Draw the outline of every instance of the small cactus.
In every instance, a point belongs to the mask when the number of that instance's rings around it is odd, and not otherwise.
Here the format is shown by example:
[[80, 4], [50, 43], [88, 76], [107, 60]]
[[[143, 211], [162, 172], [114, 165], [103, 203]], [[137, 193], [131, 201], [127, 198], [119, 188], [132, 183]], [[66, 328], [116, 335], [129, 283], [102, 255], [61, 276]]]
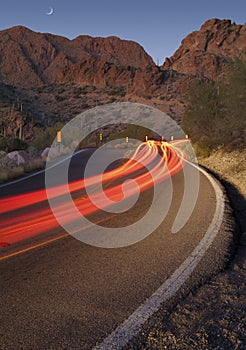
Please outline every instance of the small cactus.
[[19, 133], [19, 139], [22, 140], [22, 123], [20, 124]]

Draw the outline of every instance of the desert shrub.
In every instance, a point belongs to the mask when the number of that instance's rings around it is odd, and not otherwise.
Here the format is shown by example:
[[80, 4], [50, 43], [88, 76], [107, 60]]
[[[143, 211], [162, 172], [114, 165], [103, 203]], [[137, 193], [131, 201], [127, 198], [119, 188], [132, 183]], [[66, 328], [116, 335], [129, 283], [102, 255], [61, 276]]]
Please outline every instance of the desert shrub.
[[0, 169], [0, 183], [3, 182], [7, 181], [8, 179], [8, 171], [5, 169]]
[[19, 150], [26, 150], [28, 146], [28, 144], [24, 141], [20, 139], [16, 138], [6, 137], [0, 137], [0, 150], [4, 151], [8, 153], [12, 151]]
[[136, 70], [136, 67], [134, 66], [130, 66], [130, 64], [127, 68], [129, 72], [130, 71], [135, 74]]
[[60, 102], [65, 100], [67, 98], [65, 96], [57, 95], [55, 97], [56, 101]]
[[73, 89], [73, 93], [74, 97], [78, 98], [82, 95], [80, 94], [86, 95], [88, 92], [88, 87], [86, 86], [82, 86], [84, 87], [76, 87]]
[[21, 164], [20, 166], [17, 166], [8, 170], [7, 172], [8, 180], [9, 180], [20, 177], [20, 176], [24, 175], [24, 168]]
[[222, 120], [222, 106], [216, 85], [216, 83], [197, 80], [192, 83], [189, 89], [188, 98], [188, 106], [185, 112], [184, 117], [182, 122], [182, 126], [186, 132], [190, 134], [194, 142], [200, 144], [200, 146], [209, 147], [215, 146], [218, 141], [216, 136], [218, 132], [218, 122]]
[[196, 156], [207, 157], [211, 154], [213, 150], [209, 146], [205, 145], [201, 145], [200, 143], [194, 143], [193, 146]]
[[79, 98], [81, 94], [81, 92], [80, 88], [76, 87], [73, 89], [73, 94], [75, 98]]
[[123, 86], [118, 86], [120, 87], [116, 87], [109, 91], [108, 94], [111, 96], [119, 96], [124, 97], [126, 93], [126, 88]]
[[144, 97], [147, 99], [152, 99], [152, 96], [150, 95], [145, 95]]
[[34, 137], [31, 144], [34, 147], [39, 150], [41, 150], [47, 147], [50, 147], [52, 144], [57, 134], [57, 131], [61, 129], [63, 125], [60, 123], [58, 123], [53, 126], [47, 127], [45, 129], [43, 128], [39, 128], [35, 127], [34, 130]]
[[197, 148], [201, 153], [203, 148], [206, 153], [221, 146], [228, 148], [238, 148], [245, 145], [246, 119], [246, 60], [236, 60], [227, 67], [224, 77], [218, 82], [197, 80], [190, 85], [187, 96], [187, 105], [182, 122], [183, 129], [189, 134], [196, 145]]
[[108, 103], [114, 103], [116, 100], [117, 99], [113, 97], [111, 98], [110, 98]]
[[85, 103], [84, 102], [81, 106], [82, 109], [87, 109], [91, 106], [89, 104]]
[[8, 147], [7, 138], [5, 137], [0, 137], [0, 150], [6, 152], [8, 152]]
[[44, 168], [45, 164], [45, 162], [41, 159], [36, 159], [31, 162], [23, 164], [24, 168], [25, 173], [27, 173], [42, 169]]
[[87, 86], [82, 87], [80, 88], [81, 90], [82, 95], [83, 94], [87, 94], [88, 92], [88, 90]]
[[160, 139], [160, 136], [149, 129], [148, 128], [133, 124], [123, 123], [122, 123], [119, 130], [117, 127], [114, 131], [107, 132], [109, 131], [106, 130], [105, 134], [108, 134], [107, 140], [109, 141], [118, 139], [123, 138], [123, 139], [127, 136], [130, 138], [137, 139], [135, 140], [145, 141], [146, 134], [150, 138], [156, 139]]
[[58, 89], [58, 93], [61, 94], [65, 92], [66, 91], [65, 87], [61, 87]]
[[224, 103], [225, 115], [232, 140], [233, 142], [233, 138], [242, 139], [245, 145], [246, 118], [246, 60], [238, 59], [232, 63], [228, 66], [224, 80], [224, 85], [221, 91], [223, 98]]

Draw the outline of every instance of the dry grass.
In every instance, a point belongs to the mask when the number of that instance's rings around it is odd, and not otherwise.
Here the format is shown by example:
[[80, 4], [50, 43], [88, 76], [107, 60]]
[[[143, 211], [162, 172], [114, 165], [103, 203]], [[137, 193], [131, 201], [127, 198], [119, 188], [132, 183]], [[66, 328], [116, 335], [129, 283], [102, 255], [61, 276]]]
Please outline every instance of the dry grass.
[[3, 182], [9, 181], [8, 180], [8, 170], [4, 169], [0, 169], [0, 183]]
[[37, 170], [43, 169], [45, 165], [45, 162], [41, 159], [37, 159], [32, 162], [28, 163], [24, 165], [24, 169], [25, 173], [29, 173]]
[[8, 170], [8, 180], [14, 179], [24, 175], [24, 167], [22, 166], [17, 166]]
[[246, 196], [246, 149], [242, 150], [237, 150], [230, 152], [224, 152], [221, 150], [214, 153], [208, 158], [203, 158], [199, 159], [199, 163], [203, 165], [211, 170], [232, 186], [228, 185], [226, 187], [230, 200], [235, 212], [236, 218], [241, 228], [242, 232], [246, 232], [246, 220], [245, 222], [246, 212], [245, 202]]
[[0, 168], [0, 183], [2, 182], [6, 182], [11, 180], [16, 179], [25, 175], [26, 174], [42, 169], [45, 167], [45, 162], [41, 159], [36, 159], [31, 163], [27, 163], [27, 164], [14, 167], [7, 169], [9, 168]]
[[229, 152], [217, 151], [207, 158], [202, 158], [198, 161], [203, 165], [207, 167], [219, 175], [224, 179], [233, 184], [239, 191], [242, 195], [246, 197], [246, 149], [240, 150]]
[[[245, 291], [246, 263], [246, 240], [238, 246], [235, 257], [228, 268], [224, 272], [219, 274], [210, 281], [195, 292], [188, 295], [184, 300], [180, 300], [178, 304], [166, 309], [160, 309], [156, 316], [150, 319], [140, 334], [134, 342], [128, 344], [124, 349], [174, 349], [178, 350], [233, 349], [245, 349], [246, 340], [245, 327], [246, 308]], [[246, 154], [245, 150], [240, 151], [224, 152], [220, 150], [208, 157], [199, 159], [199, 163], [219, 175], [221, 179], [225, 180], [226, 189], [233, 207], [237, 220], [241, 225], [242, 232], [246, 232], [246, 224], [245, 220], [246, 214], [245, 202], [246, 194]]]

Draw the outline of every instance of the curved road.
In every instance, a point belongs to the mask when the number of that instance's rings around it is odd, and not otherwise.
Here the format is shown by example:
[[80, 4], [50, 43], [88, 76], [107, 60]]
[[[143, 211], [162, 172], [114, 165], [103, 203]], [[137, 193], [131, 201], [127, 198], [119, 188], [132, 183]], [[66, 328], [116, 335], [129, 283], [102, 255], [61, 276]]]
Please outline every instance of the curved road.
[[[175, 271], [197, 246], [206, 232], [213, 217], [215, 209], [215, 195], [213, 187], [206, 177], [200, 173], [200, 189], [195, 209], [188, 222], [181, 231], [175, 234], [171, 233], [171, 228], [181, 203], [184, 189], [184, 179], [182, 171], [172, 176], [173, 198], [169, 212], [162, 224], [149, 236], [136, 244], [122, 248], [113, 249], [97, 248], [84, 244], [70, 236], [59, 226], [36, 236], [1, 248], [0, 274], [1, 278], [1, 304], [0, 349], [90, 349], [100, 342], [135, 311]], [[147, 210], [151, 202], [153, 192], [151, 188], [142, 193], [132, 211], [114, 216], [96, 213], [91, 215], [91, 220], [102, 220], [103, 226], [116, 227], [120, 224], [128, 225], [142, 216]], [[44, 188], [44, 173], [40, 173], [35, 176], [1, 188], [1, 198], [31, 192]], [[81, 164], [85, 164], [91, 152], [86, 151], [73, 157], [72, 166], [71, 181], [81, 176]], [[7, 212], [1, 215], [1, 222], [11, 219], [21, 211], [24, 215], [28, 209], [19, 208], [11, 213]], [[49, 206], [47, 202], [34, 204], [41, 209]], [[188, 171], [192, 167], [186, 164]]]

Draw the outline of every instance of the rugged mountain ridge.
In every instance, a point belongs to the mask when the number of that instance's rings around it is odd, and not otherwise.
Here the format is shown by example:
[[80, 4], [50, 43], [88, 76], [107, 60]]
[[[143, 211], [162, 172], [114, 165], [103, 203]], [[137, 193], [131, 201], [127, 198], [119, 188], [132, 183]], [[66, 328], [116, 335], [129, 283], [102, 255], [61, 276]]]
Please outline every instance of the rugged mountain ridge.
[[0, 31], [0, 134], [17, 135], [19, 131], [19, 125], [23, 125], [24, 135], [32, 138], [32, 125], [43, 126], [52, 125], [59, 121], [65, 122], [84, 110], [98, 105], [120, 101], [126, 101], [139, 102], [151, 105], [167, 113], [176, 120], [180, 122], [185, 106], [185, 100], [184, 96], [191, 81], [195, 78], [217, 79], [223, 72], [228, 62], [244, 55], [246, 51], [246, 25], [238, 25], [228, 20], [210, 19], [202, 25], [201, 29], [190, 34], [182, 41], [181, 45], [172, 57], [166, 59], [162, 67], [157, 67], [151, 58], [140, 45], [132, 41], [122, 40], [116, 37], [102, 38], [93, 38], [89, 36], [79, 36], [72, 40], [52, 34], [37, 33], [27, 28], [20, 26]]
[[[119, 79], [119, 85], [122, 78], [122, 66], [125, 72], [135, 69], [140, 69], [147, 66], [154, 67], [154, 63], [152, 59], [137, 42], [122, 40], [118, 37], [98, 38], [93, 38], [89, 36], [79, 36], [72, 41], [64, 37], [50, 34], [37, 33], [27, 28], [20, 26], [16, 26], [6, 30], [0, 31], [0, 81], [6, 84], [23, 87], [31, 87], [52, 84], [64, 83], [72, 80], [78, 83], [86, 83], [104, 85], [104, 76], [109, 72], [113, 77], [114, 81]], [[113, 67], [114, 73], [110, 72]], [[129, 73], [124, 74], [129, 76]]]
[[132, 93], [141, 90], [146, 94], [149, 87], [152, 86], [150, 93], [153, 93], [153, 84], [158, 88], [164, 83], [163, 75], [160, 71], [173, 71], [190, 76], [206, 77], [210, 79], [214, 79], [223, 72], [224, 67], [229, 61], [242, 56], [246, 51], [246, 25], [238, 25], [228, 20], [211, 19], [205, 22], [198, 31], [193, 32], [186, 37], [172, 57], [166, 59], [163, 65], [159, 70], [152, 59], [138, 43], [116, 37], [100, 38], [93, 38], [89, 36], [79, 36], [72, 40], [57, 35], [42, 33], [37, 33], [27, 28], [19, 26], [0, 31], [0, 82], [19, 87], [30, 88], [45, 85], [71, 83], [82, 85], [93, 85], [97, 87], [118, 86], [127, 85]]
[[198, 31], [193, 32], [186, 37], [182, 42], [181, 45], [172, 57], [166, 59], [162, 67], [164, 69], [172, 69], [185, 74], [190, 75], [202, 76], [213, 79], [222, 73], [225, 66], [229, 61], [240, 57], [246, 53], [246, 24], [240, 25], [233, 23], [228, 19], [222, 20], [214, 18], [205, 22]]

